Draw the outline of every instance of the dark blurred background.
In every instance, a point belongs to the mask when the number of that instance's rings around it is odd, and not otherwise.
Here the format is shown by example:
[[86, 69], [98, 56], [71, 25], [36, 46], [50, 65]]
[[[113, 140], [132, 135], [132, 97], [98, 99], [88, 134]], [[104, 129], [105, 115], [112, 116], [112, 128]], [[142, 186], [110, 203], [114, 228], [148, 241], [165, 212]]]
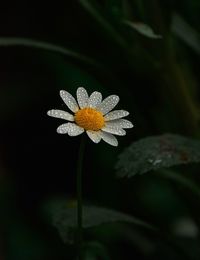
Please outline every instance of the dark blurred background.
[[[129, 119], [134, 123], [135, 128], [129, 131], [125, 137], [119, 139], [119, 146], [114, 148], [102, 142], [96, 146], [88, 140], [85, 154], [83, 183], [84, 199], [92, 203], [128, 213], [153, 224], [160, 229], [175, 232], [183, 221], [183, 228], [179, 228], [180, 232], [189, 226], [189, 230], [179, 243], [179, 248], [187, 247], [187, 259], [200, 259], [198, 224], [200, 215], [199, 209], [199, 200], [180, 187], [151, 173], [143, 176], [136, 176], [130, 179], [116, 179], [114, 166], [120, 152], [131, 143], [143, 137], [170, 132], [196, 138], [200, 137], [199, 113], [200, 53], [199, 35], [200, 31], [200, 0], [171, 1], [167, 0], [125, 0], [75, 1], [45, 3], [29, 2], [25, 4], [4, 3], [0, 11], [0, 126], [0, 206], [1, 210], [0, 221], [0, 259], [15, 260], [56, 259], [74, 259], [74, 248], [63, 243], [57, 231], [51, 224], [44, 208], [48, 201], [57, 198], [76, 199], [76, 180], [75, 171], [80, 137], [73, 138], [56, 134], [56, 127], [60, 124], [59, 120], [48, 118], [46, 112], [51, 108], [66, 109], [59, 95], [59, 90], [64, 89], [75, 95], [76, 89], [83, 85], [90, 93], [95, 90], [102, 92], [104, 97], [114, 93], [120, 96], [119, 107], [130, 111]], [[120, 234], [118, 228], [107, 226], [95, 232], [96, 240], [102, 240], [109, 253], [110, 259], [184, 259], [182, 254], [166, 243], [162, 241], [154, 234], [132, 227], [132, 232], [127, 239], [129, 229], [124, 227]], [[123, 22], [127, 20], [134, 23], [141, 22], [149, 25], [157, 35], [162, 35], [162, 39], [155, 39], [139, 32]], [[58, 50], [27, 44], [26, 39], [31, 39], [36, 41], [50, 43], [64, 48], [69, 52], [63, 54]], [[198, 182], [199, 170], [197, 166], [177, 170]]]

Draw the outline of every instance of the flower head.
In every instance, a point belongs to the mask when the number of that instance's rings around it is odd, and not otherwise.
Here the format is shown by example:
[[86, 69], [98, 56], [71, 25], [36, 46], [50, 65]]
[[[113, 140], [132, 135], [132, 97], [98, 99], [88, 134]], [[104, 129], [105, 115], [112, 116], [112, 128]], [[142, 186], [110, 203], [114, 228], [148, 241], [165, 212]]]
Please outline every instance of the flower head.
[[102, 101], [102, 93], [95, 91], [89, 97], [87, 91], [82, 87], [77, 88], [77, 102], [71, 94], [64, 90], [60, 90], [60, 96], [64, 102], [73, 113], [73, 115], [65, 111], [54, 109], [48, 111], [47, 113], [49, 116], [66, 120], [71, 122], [60, 125], [57, 129], [57, 133], [62, 134], [67, 134], [70, 136], [76, 136], [81, 134], [85, 131], [90, 139], [95, 143], [99, 143], [101, 139], [113, 146], [118, 146], [118, 141], [114, 135], [122, 136], [126, 134], [125, 128], [132, 128], [133, 124], [129, 121], [122, 118], [130, 114], [128, 111], [122, 110], [116, 110], [109, 112], [119, 103], [119, 98], [117, 95], [113, 95], [109, 96]]

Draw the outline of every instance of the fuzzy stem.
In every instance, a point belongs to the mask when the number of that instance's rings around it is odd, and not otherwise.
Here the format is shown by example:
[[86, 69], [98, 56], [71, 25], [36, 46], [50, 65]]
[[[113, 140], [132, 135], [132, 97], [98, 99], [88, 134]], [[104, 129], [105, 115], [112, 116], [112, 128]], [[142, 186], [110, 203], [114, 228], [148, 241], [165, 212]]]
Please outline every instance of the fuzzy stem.
[[85, 144], [85, 134], [83, 134], [82, 137], [79, 150], [77, 166], [77, 250], [78, 260], [82, 260], [83, 259], [82, 248], [83, 241], [82, 232], [82, 169], [83, 159]]

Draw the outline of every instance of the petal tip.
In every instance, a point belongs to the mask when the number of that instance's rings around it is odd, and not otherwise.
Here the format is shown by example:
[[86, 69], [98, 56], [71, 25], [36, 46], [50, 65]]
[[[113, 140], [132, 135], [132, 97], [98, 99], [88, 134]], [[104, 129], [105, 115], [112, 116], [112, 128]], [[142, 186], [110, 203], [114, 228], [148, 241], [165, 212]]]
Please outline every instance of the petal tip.
[[121, 98], [117, 95], [112, 95], [112, 96], [116, 101], [116, 105], [119, 103], [120, 99]]
[[112, 146], [117, 147], [118, 145], [118, 143], [114, 144], [112, 144]]
[[61, 134], [59, 127], [58, 129], [57, 127], [56, 132], [59, 134]]
[[116, 142], [111, 144], [112, 146], [117, 147], [118, 145], [118, 141]]
[[47, 110], [47, 115], [50, 116], [51, 112], [51, 110], [49, 110], [48, 112]]
[[133, 123], [129, 121], [129, 126], [128, 124], [129, 128], [133, 128], [134, 127]]
[[83, 87], [79, 87], [78, 86], [77, 91], [80, 90], [87, 90]]
[[126, 131], [123, 129], [121, 129], [121, 136], [125, 136], [126, 135]]

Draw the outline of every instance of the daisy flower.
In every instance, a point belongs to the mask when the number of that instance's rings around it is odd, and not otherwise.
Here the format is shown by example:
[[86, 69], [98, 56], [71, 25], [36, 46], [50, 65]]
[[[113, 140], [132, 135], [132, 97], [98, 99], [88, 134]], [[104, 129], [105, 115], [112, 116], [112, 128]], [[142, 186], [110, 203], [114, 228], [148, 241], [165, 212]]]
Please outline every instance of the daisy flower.
[[110, 111], [119, 103], [119, 97], [116, 95], [111, 95], [106, 98], [102, 101], [102, 95], [100, 92], [94, 91], [89, 97], [87, 91], [83, 87], [79, 87], [76, 92], [77, 96], [77, 102], [71, 94], [64, 90], [60, 90], [60, 96], [64, 102], [73, 113], [74, 114], [69, 113], [65, 111], [54, 109], [48, 111], [47, 114], [52, 117], [58, 118], [70, 121], [61, 125], [57, 128], [57, 133], [62, 134], [67, 134], [70, 136], [76, 136], [81, 134], [85, 131], [90, 139], [95, 143], [99, 143], [101, 139], [102, 139], [109, 144], [114, 146], [118, 146], [118, 141], [114, 135], [123, 136], [127, 133], [124, 129], [133, 127], [133, 124], [129, 121], [123, 118], [130, 114], [128, 111], [122, 110], [118, 110]]

